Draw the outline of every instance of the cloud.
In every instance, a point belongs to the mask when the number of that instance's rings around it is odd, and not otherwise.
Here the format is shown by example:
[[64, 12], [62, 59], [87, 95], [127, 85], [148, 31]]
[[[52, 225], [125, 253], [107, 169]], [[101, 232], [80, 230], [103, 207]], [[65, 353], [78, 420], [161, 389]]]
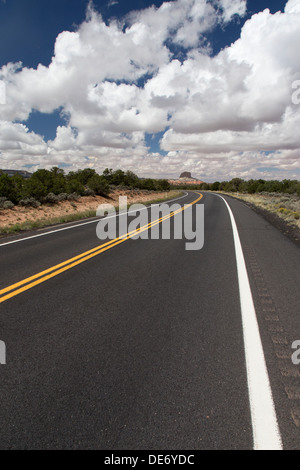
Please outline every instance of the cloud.
[[[267, 10], [254, 15], [243, 25], [240, 38], [231, 45], [212, 57], [206, 35], [218, 25], [222, 25], [246, 14], [246, 0], [217, 0], [210, 2], [203, 0], [176, 0], [163, 3], [160, 8], [153, 7], [133, 12], [123, 19], [106, 24], [90, 3], [86, 20], [73, 32], [63, 30], [56, 39], [53, 58], [48, 66], [40, 65], [35, 69], [10, 63], [0, 69], [0, 77], [6, 84], [6, 105], [0, 108], [0, 141], [1, 161], [14, 168], [29, 164], [44, 167], [65, 163], [72, 169], [89, 166], [101, 171], [107, 166], [131, 169], [145, 176], [176, 176], [185, 169], [202, 178], [225, 179], [225, 173], [252, 176], [264, 174], [271, 177], [272, 173], [263, 173], [259, 168], [272, 167], [272, 161], [283, 175], [294, 174], [297, 168], [297, 159], [288, 160], [300, 147], [299, 128], [300, 108], [292, 103], [292, 83], [300, 77], [300, 59], [298, 48], [300, 42], [299, 1], [289, 0], [283, 13], [272, 14]], [[26, 121], [33, 110], [48, 114], [62, 108], [67, 124], [57, 128], [55, 139], [47, 142], [26, 128]], [[152, 154], [146, 144], [145, 133], [164, 133], [160, 146], [168, 155]], [[178, 48], [185, 52], [180, 61], [174, 54]], [[276, 151], [266, 158], [265, 152]]]
[[288, 13], [294, 14], [296, 13], [300, 13], [300, 5], [298, 0], [289, 0], [285, 8], [285, 12]]
[[247, 4], [246, 0], [245, 1], [235, 0], [220, 0], [220, 4], [223, 11], [224, 21], [226, 22], [230, 22], [233, 17], [237, 15], [241, 17], [245, 16], [247, 8]]

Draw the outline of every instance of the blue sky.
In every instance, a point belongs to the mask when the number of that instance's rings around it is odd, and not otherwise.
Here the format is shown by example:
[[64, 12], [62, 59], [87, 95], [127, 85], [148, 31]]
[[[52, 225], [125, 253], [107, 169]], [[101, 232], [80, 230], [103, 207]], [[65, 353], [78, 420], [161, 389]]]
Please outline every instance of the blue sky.
[[[40, 63], [48, 65], [52, 59], [55, 40], [58, 34], [65, 30], [72, 31], [85, 20], [87, 0], [8, 0], [4, 2], [0, 0], [0, 66], [11, 61], [15, 62], [22, 61], [25, 66], [35, 67]], [[219, 27], [209, 35], [216, 54], [222, 48], [234, 42], [239, 37], [242, 25], [252, 14], [269, 8], [272, 13], [284, 9], [286, 0], [248, 0], [247, 5], [248, 12], [245, 17], [228, 25], [224, 28]], [[152, 5], [161, 6], [163, 0], [122, 0], [118, 2], [112, 1], [111, 6], [107, 0], [93, 0], [95, 7], [101, 14], [106, 23], [114, 17], [121, 18], [133, 10], [144, 9]]]
[[[86, 17], [88, 2], [83, 0], [0, 0], [0, 68], [3, 80], [19, 88], [30, 74], [42, 87], [41, 64], [49, 82], [49, 94], [54, 93], [52, 103], [34, 96], [21, 98], [24, 111], [12, 110], [0, 118], [3, 123], [11, 122], [15, 132], [26, 132], [26, 142], [32, 139], [32, 149], [17, 154], [16, 145], [4, 144], [2, 150], [0, 130], [0, 165], [41, 167], [53, 164], [77, 168], [86, 163], [85, 157], [91, 152], [90, 161], [98, 169], [115, 164], [151, 175], [153, 163], [158, 164], [164, 176], [176, 176], [176, 171], [187, 165], [200, 177], [213, 178], [206, 155], [211, 154], [211, 163], [227, 158], [228, 163], [244, 151], [248, 156], [235, 169], [239, 176], [252, 177], [249, 151], [254, 153], [253, 167], [260, 176], [269, 169], [276, 168], [283, 176], [299, 173], [295, 161], [284, 154], [283, 160], [291, 162], [291, 172], [287, 164], [277, 163], [280, 152], [298, 152], [298, 144], [289, 144], [285, 150], [278, 141], [272, 149], [262, 138], [261, 148], [248, 142], [261, 125], [282, 122], [284, 111], [275, 109], [258, 113], [250, 109], [242, 116], [235, 116], [224, 124], [225, 107], [219, 110], [214, 123], [206, 108], [199, 114], [195, 103], [204, 101], [213, 92], [212, 83], [201, 100], [196, 89], [197, 78], [193, 84], [193, 102], [188, 101], [191, 94], [189, 74], [185, 75], [186, 85], [185, 103], [181, 102], [183, 70], [196, 70], [200, 67], [207, 67], [206, 77], [211, 75], [211, 70], [218, 70], [218, 80], [222, 79], [222, 66], [230, 81], [224, 89], [231, 95], [232, 83], [241, 80], [234, 97], [242, 90], [243, 74], [249, 73], [262, 58], [253, 56], [244, 34], [244, 44], [230, 48], [238, 40], [248, 24], [254, 35], [257, 27], [263, 44], [263, 36], [259, 21], [254, 18], [257, 13], [268, 29], [275, 28], [274, 13], [281, 11], [280, 21], [284, 24], [286, 0], [248, 0], [246, 12], [241, 13], [246, 0], [234, 0], [237, 14], [231, 14], [229, 0], [206, 0], [208, 7], [203, 10], [204, 26], [200, 14], [195, 11], [195, 0], [173, 0], [170, 11], [174, 16], [186, 13], [187, 28], [183, 28], [179, 20], [165, 33], [161, 24], [164, 19], [161, 0], [104, 1], [94, 0], [92, 6], [94, 24], [107, 26], [105, 33], [109, 36], [114, 21], [118, 20], [120, 37], [124, 42], [124, 55], [130, 49], [125, 31], [146, 25], [153, 33], [156, 23], [162, 31], [157, 48], [157, 64], [154, 50], [149, 54], [146, 43], [140, 46], [135, 42], [136, 47], [144, 47], [151, 57], [146, 65], [140, 57], [131, 61], [135, 68], [134, 72], [129, 69], [120, 74], [114, 69], [98, 81], [102, 83], [102, 96], [119, 96], [119, 101], [110, 110], [108, 105], [99, 104], [99, 96], [96, 97], [99, 109], [94, 130], [90, 123], [91, 115], [88, 109], [85, 123], [79, 116], [79, 107], [74, 95], [66, 101], [50, 85], [56, 86], [50, 65], [54, 58], [60, 64], [54, 45], [59, 43], [60, 51], [65, 47], [69, 55], [69, 37], [62, 32], [79, 33], [81, 45], [91, 48], [97, 39], [89, 29], [92, 21]], [[122, 114], [130, 116], [134, 108], [139, 118], [137, 124], [115, 124], [112, 116], [118, 116], [118, 105]], [[153, 101], [158, 102], [150, 124], [138, 106], [151, 113]], [[194, 118], [190, 129], [186, 123], [183, 108]], [[22, 66], [7, 73], [7, 64], [22, 62]], [[227, 67], [228, 60], [241, 63], [236, 71]], [[189, 23], [197, 37], [196, 41], [189, 38]], [[162, 118], [164, 103], [170, 103], [166, 116]], [[231, 148], [228, 144], [229, 136], [238, 140]], [[162, 84], [171, 87], [163, 98]], [[156, 7], [149, 16], [145, 13], [152, 4]], [[215, 132], [216, 142], [211, 145], [211, 132]], [[224, 137], [224, 152], [220, 147], [220, 136]], [[94, 142], [93, 148], [86, 144], [90, 136]], [[267, 7], [271, 13], [264, 17], [261, 13]], [[212, 3], [215, 8], [215, 19], [209, 9]], [[259, 151], [265, 157], [259, 166]], [[249, 65], [249, 72], [243, 70], [243, 63]], [[181, 85], [173, 91], [175, 79]], [[23, 149], [24, 138], [20, 138], [19, 147]], [[111, 148], [117, 150], [109, 151], [108, 139], [112, 140]], [[287, 31], [281, 41], [289, 41]], [[282, 68], [289, 68], [282, 57]], [[103, 133], [101, 139], [97, 137], [97, 129]], [[264, 52], [270, 55], [270, 43]], [[296, 69], [290, 77], [298, 78]], [[207, 143], [202, 144], [201, 135], [207, 139]], [[199, 34], [194, 28], [201, 23]], [[129, 158], [131, 147], [135, 158]], [[223, 49], [229, 50], [224, 60]], [[220, 167], [217, 180], [223, 175]], [[257, 88], [266, 86], [258, 81]], [[139, 89], [147, 96], [140, 97]], [[108, 54], [106, 59], [105, 68], [110, 59]], [[205, 0], [198, 0], [199, 4], [205, 4]], [[296, 0], [289, 0], [293, 7]], [[243, 150], [242, 136], [246, 144]], [[116, 49], [111, 46], [112, 56]], [[165, 48], [170, 56], [166, 59]], [[76, 82], [76, 71], [72, 80]], [[124, 97], [128, 92], [128, 102]], [[7, 132], [7, 124], [3, 131]], [[241, 56], [244, 52], [245, 60]]]

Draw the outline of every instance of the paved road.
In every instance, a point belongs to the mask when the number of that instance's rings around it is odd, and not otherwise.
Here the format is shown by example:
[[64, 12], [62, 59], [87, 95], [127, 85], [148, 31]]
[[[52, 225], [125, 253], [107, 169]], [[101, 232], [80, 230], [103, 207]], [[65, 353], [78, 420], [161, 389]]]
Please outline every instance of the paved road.
[[[0, 449], [137, 449], [157, 450], [252, 449], [254, 444], [248, 383], [236, 257], [231, 221], [225, 202], [217, 195], [206, 193], [197, 203], [205, 207], [205, 241], [203, 249], [196, 251], [185, 251], [185, 240], [128, 240], [5, 301], [0, 304], [0, 339], [6, 343], [7, 365], [0, 365]], [[300, 337], [299, 249], [281, 233], [241, 202], [226, 197], [236, 220], [248, 272], [283, 449], [300, 449], [300, 366], [293, 365], [291, 344]], [[1, 240], [0, 253], [1, 261], [0, 290], [99, 246], [96, 234], [96, 222], [74, 228], [9, 244], [14, 238]], [[198, 199], [200, 195], [191, 192], [177, 203], [186, 204]]]

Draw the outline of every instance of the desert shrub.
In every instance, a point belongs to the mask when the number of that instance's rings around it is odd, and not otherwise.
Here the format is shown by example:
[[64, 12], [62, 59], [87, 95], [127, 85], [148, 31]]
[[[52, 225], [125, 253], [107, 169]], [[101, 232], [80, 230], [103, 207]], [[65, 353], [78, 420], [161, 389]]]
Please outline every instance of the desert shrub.
[[5, 209], [11, 209], [16, 205], [12, 204], [14, 203], [8, 200], [7, 200], [3, 202], [2, 208]]
[[40, 201], [36, 200], [36, 199], [32, 197], [30, 198], [25, 198], [19, 201], [19, 205], [20, 205], [24, 207], [32, 207], [36, 208], [40, 206], [41, 205]]
[[60, 201], [59, 200], [58, 196], [51, 192], [47, 194], [43, 200], [44, 203], [52, 204], [56, 204]]
[[3, 208], [4, 203], [7, 201], [7, 198], [2, 196], [0, 198], [0, 209]]
[[57, 195], [58, 201], [61, 202], [68, 200], [68, 194], [66, 193], [61, 193]]
[[67, 198], [68, 200], [69, 201], [77, 201], [79, 200], [81, 196], [78, 194], [74, 192], [70, 194], [69, 193]]
[[32, 207], [36, 208], [40, 206], [41, 205], [40, 201], [36, 200], [36, 199], [32, 197], [30, 198], [26, 198], [22, 199], [19, 201], [19, 205], [25, 207]]
[[294, 205], [294, 209], [298, 212], [300, 213], [300, 200], [295, 200]]
[[86, 188], [84, 194], [84, 196], [95, 196], [95, 192], [90, 188]]

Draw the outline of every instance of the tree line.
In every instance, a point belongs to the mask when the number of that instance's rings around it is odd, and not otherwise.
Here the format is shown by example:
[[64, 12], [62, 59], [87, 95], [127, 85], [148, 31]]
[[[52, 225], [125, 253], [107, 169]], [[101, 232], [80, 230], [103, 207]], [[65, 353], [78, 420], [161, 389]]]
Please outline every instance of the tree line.
[[252, 179], [246, 181], [240, 178], [233, 178], [232, 180], [228, 181], [209, 183], [203, 183], [200, 185], [195, 185], [177, 186], [177, 189], [192, 189], [214, 191], [236, 192], [252, 194], [259, 193], [283, 193], [296, 195], [300, 196], [300, 182], [296, 180], [290, 180], [286, 179], [282, 181], [274, 180], [266, 180], [260, 179], [256, 180]]
[[99, 174], [93, 169], [88, 168], [76, 171], [72, 171], [66, 174], [62, 168], [54, 167], [50, 170], [44, 169], [40, 169], [33, 173], [31, 177], [26, 179], [19, 175], [9, 176], [0, 169], [0, 206], [8, 208], [16, 204], [22, 205], [37, 206], [43, 203], [57, 203], [64, 200], [75, 200], [82, 196], [92, 196], [99, 195], [107, 197], [112, 190], [116, 188], [147, 190], [152, 191], [167, 191], [171, 188], [168, 180], [146, 179], [140, 179], [137, 175], [130, 171], [105, 169], [103, 174]]

